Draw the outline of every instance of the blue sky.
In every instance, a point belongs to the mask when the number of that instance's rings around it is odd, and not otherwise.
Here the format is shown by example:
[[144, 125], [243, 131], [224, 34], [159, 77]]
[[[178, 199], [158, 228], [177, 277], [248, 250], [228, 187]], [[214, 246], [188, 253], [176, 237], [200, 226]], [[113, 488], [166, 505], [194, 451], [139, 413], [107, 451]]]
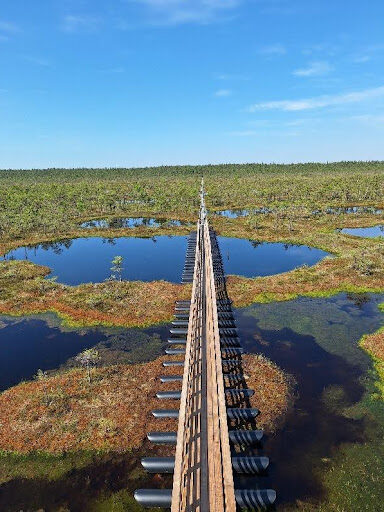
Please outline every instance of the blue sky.
[[64, 166], [128, 166], [233, 162], [263, 162], [329, 161], [345, 159], [384, 159], [384, 2], [380, 0], [365, 1], [349, 0], [2, 0], [0, 10], [0, 168]]

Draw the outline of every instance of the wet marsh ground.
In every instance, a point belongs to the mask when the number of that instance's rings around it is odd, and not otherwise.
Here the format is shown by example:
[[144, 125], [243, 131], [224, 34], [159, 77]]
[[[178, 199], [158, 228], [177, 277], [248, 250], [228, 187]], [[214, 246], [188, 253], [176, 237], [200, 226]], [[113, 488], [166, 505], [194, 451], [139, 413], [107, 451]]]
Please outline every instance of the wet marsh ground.
[[[169, 478], [145, 475], [140, 465], [140, 457], [146, 454], [171, 455], [171, 449], [151, 447], [145, 439], [146, 432], [153, 430], [176, 430], [177, 420], [155, 420], [149, 412], [159, 405], [154, 393], [159, 390], [159, 375], [181, 373], [181, 369], [163, 368], [161, 364], [165, 357], [157, 358], [157, 345], [161, 342], [159, 328], [147, 330], [132, 330], [128, 333], [120, 328], [117, 342], [115, 332], [102, 331], [102, 341], [92, 339], [93, 347], [99, 349], [102, 359], [97, 368], [92, 371], [92, 381], [88, 383], [84, 369], [73, 368], [74, 361], [71, 352], [62, 354], [61, 366], [55, 370], [44, 354], [40, 354], [41, 368], [52, 368], [44, 379], [26, 380], [0, 394], [0, 425], [7, 423], [7, 429], [2, 431], [0, 437], [0, 509], [6, 511], [27, 510], [31, 509], [85, 511], [108, 510], [142, 510], [133, 504], [132, 494], [135, 487], [170, 485]], [[275, 365], [261, 356], [249, 355], [244, 358], [244, 368], [249, 377], [249, 385], [259, 388], [258, 403], [266, 411], [260, 426], [273, 433], [292, 406], [292, 381]], [[60, 349], [65, 340], [56, 332], [62, 328], [57, 318], [38, 318], [40, 336]], [[3, 319], [5, 332], [0, 344], [6, 347], [13, 344], [12, 333], [7, 332], [9, 319]], [[14, 369], [28, 379], [29, 373], [20, 359], [13, 361]], [[25, 319], [16, 324], [23, 329], [26, 336], [36, 329], [34, 321], [25, 326]], [[87, 330], [77, 332], [73, 330], [69, 333], [77, 341], [76, 337], [87, 337]], [[150, 360], [143, 364], [128, 364], [134, 358]], [[174, 402], [164, 402], [164, 407], [176, 407]], [[175, 384], [167, 384], [162, 389], [171, 389]], [[150, 344], [154, 338], [155, 351]], [[64, 333], [68, 334], [68, 328], [63, 327]], [[41, 323], [46, 323], [43, 331]]]
[[384, 318], [377, 307], [384, 295], [340, 295], [326, 299], [301, 298], [283, 303], [257, 304], [237, 310], [236, 318], [243, 346], [249, 351], [263, 354], [295, 378], [297, 385], [297, 397], [294, 408], [285, 422], [283, 429], [267, 440], [266, 451], [273, 461], [269, 476], [263, 479], [262, 485], [275, 485], [279, 492], [279, 510], [364, 510], [375, 511], [380, 509], [384, 494], [382, 483], [384, 476], [384, 451], [382, 443], [384, 432], [384, 403], [377, 395], [377, 376], [371, 357], [359, 347], [359, 341], [364, 334], [374, 332], [384, 324]]
[[[244, 275], [280, 272], [306, 262], [313, 263], [320, 254], [317, 249], [331, 254], [333, 258], [325, 258], [314, 266], [303, 265], [290, 272], [256, 279], [240, 277], [229, 279], [230, 292], [237, 306], [245, 305], [256, 301], [285, 300], [301, 294], [312, 295], [327, 295], [341, 291], [362, 292], [367, 291], [378, 292], [384, 288], [384, 242], [381, 238], [373, 239], [345, 235], [336, 230], [345, 226], [367, 226], [373, 223], [372, 214], [339, 216], [327, 215], [312, 217], [302, 213], [293, 220], [286, 215], [261, 214], [256, 217], [246, 217], [231, 219], [217, 216], [211, 220], [213, 227], [226, 240], [237, 238], [236, 244], [242, 244], [256, 256], [276, 244], [283, 252], [274, 269], [270, 267], [263, 271], [257, 260], [247, 259], [248, 270], [244, 267]], [[132, 281], [119, 284], [108, 282], [91, 285], [65, 286], [44, 278], [51, 272], [49, 268], [18, 260], [0, 261], [0, 289], [2, 293], [0, 300], [0, 312], [7, 314], [54, 311], [74, 325], [94, 325], [99, 323], [131, 326], [138, 325], [149, 325], [155, 321], [170, 321], [174, 300], [188, 298], [188, 288], [167, 281], [144, 282]], [[151, 237], [165, 240], [163, 228], [137, 228], [96, 231], [108, 240], [122, 240], [129, 233], [131, 242], [137, 238], [152, 247]], [[224, 246], [223, 257], [228, 272], [240, 273], [244, 252], [232, 251], [233, 259]], [[289, 262], [284, 258], [291, 253], [283, 251], [284, 244], [301, 246], [301, 251], [309, 251], [302, 260], [294, 258]], [[180, 251], [178, 265], [169, 266], [165, 254], [163, 259], [165, 267], [160, 273], [168, 268], [176, 280], [176, 270], [183, 265]], [[156, 278], [156, 267], [151, 261], [145, 265], [148, 278]], [[184, 240], [181, 234], [185, 228], [175, 227], [167, 231], [177, 239]], [[101, 278], [109, 272], [107, 260], [97, 263], [96, 267], [103, 266]], [[124, 263], [128, 273], [134, 271], [134, 261], [141, 262], [134, 258], [131, 269], [129, 255]], [[76, 266], [65, 271], [76, 276]], [[87, 260], [85, 256], [78, 267], [87, 266]], [[75, 245], [85, 237], [82, 229], [80, 239], [73, 240]], [[25, 257], [26, 252], [18, 248], [19, 257]], [[272, 265], [271, 257], [266, 257], [266, 265]], [[112, 244], [109, 257], [117, 251]], [[246, 240], [253, 240], [254, 251]], [[91, 246], [94, 238], [88, 234]], [[310, 251], [303, 246], [316, 248]], [[150, 237], [143, 241], [142, 236]]]
[[[302, 298], [279, 303], [257, 304], [235, 311], [242, 345], [248, 353], [261, 354], [270, 359], [295, 380], [294, 395], [289, 396], [289, 415], [265, 436], [264, 451], [272, 461], [268, 476], [255, 479], [255, 487], [268, 485], [278, 489], [279, 502], [277, 510], [361, 510], [376, 510], [383, 497], [380, 481], [383, 476], [381, 439], [384, 432], [384, 403], [376, 395], [377, 376], [371, 358], [357, 344], [362, 335], [374, 332], [384, 324], [384, 317], [377, 307], [384, 299], [383, 295], [340, 295], [330, 298]], [[0, 503], [3, 510], [15, 511], [31, 506], [49, 510], [93, 511], [102, 510], [135, 510], [131, 494], [134, 488], [144, 486], [167, 486], [167, 478], [147, 477], [140, 468], [139, 458], [143, 455], [164, 453], [145, 443], [141, 443], [121, 454], [111, 449], [98, 453], [93, 450], [67, 451], [63, 454], [35, 453], [1, 455], [2, 464]], [[132, 356], [138, 347], [135, 336], [126, 336], [121, 329], [119, 335], [125, 337], [125, 345], [119, 350], [115, 343], [115, 334], [93, 346], [104, 349], [103, 361], [108, 365]], [[7, 408], [19, 395], [23, 401], [23, 415], [33, 405], [37, 395], [32, 388], [43, 384], [35, 381], [11, 388]], [[261, 410], [260, 423], [273, 408], [268, 397], [268, 388], [263, 392], [266, 372], [252, 365], [261, 380], [249, 383], [258, 391], [255, 399]], [[67, 393], [67, 387], [85, 386], [83, 370], [70, 370], [69, 375], [76, 377], [72, 384], [66, 376], [66, 367], [71, 368], [73, 358], [69, 357], [56, 378], [52, 372], [51, 389], [55, 380], [66, 379], [59, 387]], [[94, 434], [89, 438], [107, 443], [117, 423], [94, 424], [93, 428], [107, 429], [101, 438]], [[44, 337], [57, 345], [62, 341], [51, 337], [60, 324], [57, 319], [49, 318], [50, 327]], [[136, 378], [129, 369], [126, 377], [119, 377], [115, 384], [106, 380], [109, 391], [117, 382], [123, 393], [125, 378]], [[146, 420], [140, 427], [139, 440], [149, 428], [167, 429], [171, 427], [151, 425]], [[155, 407], [153, 392], [145, 393], [146, 407]], [[156, 373], [150, 368], [151, 377], [143, 380], [154, 383], [153, 391], [157, 390]], [[145, 331], [140, 346], [154, 338], [152, 332]], [[134, 439], [127, 433], [121, 436], [127, 448]], [[99, 370], [116, 376], [116, 365]], [[149, 344], [147, 357], [151, 359], [158, 353]], [[98, 391], [99, 401], [104, 400], [104, 392]], [[136, 434], [140, 425], [136, 423], [134, 427]], [[69, 413], [64, 409], [60, 417]], [[75, 394], [79, 402], [79, 390]], [[30, 398], [25, 394], [29, 388]]]
[[[206, 168], [207, 206], [212, 210], [258, 210], [249, 214], [212, 215], [210, 221], [220, 236], [272, 243], [302, 245], [319, 249], [331, 255], [311, 267], [303, 266], [285, 273], [256, 278], [231, 276], [228, 280], [228, 292], [239, 309], [237, 315], [243, 344], [247, 351], [263, 354], [297, 380], [295, 406], [277, 430], [266, 437], [265, 452], [272, 460], [269, 476], [256, 482], [255, 486], [268, 484], [277, 489], [279, 499], [277, 511], [379, 511], [383, 501], [384, 369], [384, 346], [383, 315], [376, 306], [384, 299], [384, 240], [351, 236], [338, 231], [344, 228], [365, 228], [384, 223], [384, 163], [346, 163], [289, 166], [226, 166]], [[22, 247], [65, 239], [176, 236], [185, 237], [196, 219], [201, 169], [164, 169], [159, 170], [125, 171], [116, 170], [32, 171], [0, 174], [0, 189], [3, 204], [0, 208], [0, 253]], [[99, 325], [135, 327], [170, 321], [174, 300], [189, 298], [191, 288], [165, 281], [143, 282], [124, 281], [66, 286], [46, 278], [51, 269], [23, 261], [0, 261], [0, 313], [18, 315], [56, 310], [67, 326], [52, 317], [48, 324], [54, 329], [52, 355], [56, 357], [54, 343], [66, 342], [72, 334], [80, 344], [70, 343], [62, 373], [73, 367], [75, 350], [95, 343], [108, 366], [154, 359], [160, 352], [165, 338], [154, 331], [130, 337], [120, 331], [108, 335]], [[42, 508], [48, 511], [109, 511], [142, 510], [133, 502], [132, 491], [137, 487], [170, 485], [168, 479], [156, 476], [150, 479], [140, 468], [139, 457], [156, 451], [146, 443], [123, 452], [86, 450], [54, 455], [47, 452], [18, 454], [4, 451], [1, 455], [0, 509], [11, 512]], [[7, 342], [23, 338], [23, 318], [6, 318]], [[36, 347], [49, 347], [49, 333], [39, 323], [31, 339]], [[159, 219], [168, 215], [171, 222], [133, 224], [120, 219], [133, 217]], [[40, 362], [38, 348], [36, 361], [26, 376], [7, 381], [13, 385], [21, 378], [29, 378]], [[99, 424], [108, 440], [111, 423]], [[79, 339], [69, 325], [83, 326]], [[63, 364], [53, 357], [51, 365], [53, 379], [56, 365]], [[81, 227], [82, 223], [96, 221], [96, 227]], [[367, 352], [358, 347], [359, 339]], [[41, 316], [30, 322], [42, 322]]]
[[160, 325], [143, 329], [135, 328], [101, 327], [76, 329], [65, 326], [55, 314], [48, 313], [40, 315], [19, 317], [12, 317], [0, 316], [0, 390], [6, 389], [17, 384], [22, 381], [33, 379], [39, 369], [49, 372], [58, 368], [68, 369], [78, 366], [74, 357], [85, 349], [93, 348], [98, 351], [103, 365], [114, 364], [130, 364], [148, 361], [160, 356], [167, 344], [166, 340], [169, 324]]

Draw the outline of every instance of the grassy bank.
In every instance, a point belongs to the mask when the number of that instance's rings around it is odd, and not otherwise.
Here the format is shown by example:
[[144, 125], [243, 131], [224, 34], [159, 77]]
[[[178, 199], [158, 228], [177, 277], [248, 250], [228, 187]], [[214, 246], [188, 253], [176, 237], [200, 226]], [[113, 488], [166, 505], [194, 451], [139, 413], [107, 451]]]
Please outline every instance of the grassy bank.
[[[173, 420], [157, 420], [151, 414], [151, 410], [158, 407], [158, 401], [155, 397], [159, 384], [159, 375], [175, 373], [175, 369], [162, 367], [163, 357], [149, 363], [132, 365], [114, 365], [93, 370], [92, 381], [88, 383], [84, 369], [74, 369], [41, 379], [22, 383], [3, 392], [0, 396], [0, 424], [7, 425], [0, 436], [0, 450], [21, 453], [37, 452], [60, 453], [80, 450], [123, 451], [138, 449], [142, 446], [147, 432], [153, 430], [174, 430], [177, 426]], [[244, 368], [248, 376], [248, 386], [258, 389], [257, 406], [264, 412], [260, 417], [260, 426], [271, 432], [277, 427], [292, 404], [292, 382], [272, 362], [257, 356], [249, 355], [244, 358]], [[175, 383], [162, 384], [162, 389], [175, 389]], [[166, 408], [175, 408], [175, 402], [161, 404]]]
[[[89, 384], [84, 370], [76, 369], [62, 371], [39, 380], [24, 382], [0, 394], [0, 426], [6, 425], [7, 429], [1, 429], [0, 444], [0, 509], [6, 511], [34, 508], [62, 512], [70, 510], [79, 510], [92, 512], [107, 511], [142, 510], [133, 499], [133, 490], [143, 486], [170, 487], [167, 478], [159, 475], [152, 477], [145, 474], [140, 464], [140, 457], [149, 454], [163, 456], [172, 455], [172, 448], [149, 446], [145, 440], [147, 432], [151, 430], [177, 430], [177, 420], [155, 420], [150, 412], [159, 405], [155, 395], [161, 374], [177, 373], [181, 369], [165, 368], [161, 364], [164, 357], [146, 364], [108, 366], [95, 369]], [[244, 359], [244, 369], [249, 387], [258, 389], [257, 404], [261, 411], [259, 424], [269, 434], [281, 425], [294, 402], [294, 382], [268, 359], [248, 354]], [[178, 387], [175, 383], [163, 385], [162, 389], [174, 389]], [[175, 408], [175, 401], [162, 403], [164, 407]], [[253, 407], [256, 399], [252, 398]]]
[[59, 284], [44, 277], [49, 273], [49, 269], [24, 261], [2, 261], [0, 265], [1, 270], [0, 279], [0, 313], [14, 315], [41, 313], [48, 311], [56, 312], [70, 326], [91, 326], [95, 325], [116, 326], [146, 326], [167, 321], [172, 317], [175, 299], [188, 299], [190, 295], [190, 287], [175, 284], [164, 281], [143, 282], [139, 281], [108, 281], [94, 284], [90, 283], [73, 287]]

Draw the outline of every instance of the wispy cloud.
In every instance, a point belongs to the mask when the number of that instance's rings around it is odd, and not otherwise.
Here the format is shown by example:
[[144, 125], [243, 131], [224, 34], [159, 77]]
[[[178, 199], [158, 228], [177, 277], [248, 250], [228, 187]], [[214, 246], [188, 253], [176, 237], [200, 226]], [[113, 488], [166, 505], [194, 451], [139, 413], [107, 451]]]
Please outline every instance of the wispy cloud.
[[219, 97], [227, 97], [231, 95], [232, 95], [232, 91], [229, 89], [218, 89], [214, 94], [214, 96]]
[[376, 44], [374, 45], [370, 45], [363, 48], [352, 56], [352, 61], [356, 63], [365, 63], [372, 60], [373, 59], [379, 55], [379, 54], [384, 52], [384, 44]]
[[285, 46], [279, 43], [275, 43], [277, 44], [268, 45], [264, 46], [259, 49], [259, 53], [266, 56], [279, 56], [287, 54], [287, 50]]
[[224, 14], [229, 12], [239, 6], [243, 0], [128, 0], [129, 3], [135, 3], [143, 5], [149, 18], [149, 22], [153, 24], [164, 25], [176, 25], [192, 23], [203, 24], [213, 23], [222, 20]]
[[305, 68], [298, 69], [294, 71], [293, 70], [293, 74], [297, 76], [308, 77], [319, 76], [327, 74], [333, 69], [331, 65], [326, 61], [316, 61], [311, 63]]
[[93, 32], [98, 29], [101, 24], [102, 19], [96, 16], [80, 15], [66, 15], [63, 20], [62, 28], [66, 32], [71, 32], [69, 33], [78, 32]]
[[384, 129], [384, 114], [363, 114], [365, 115], [361, 115], [351, 116], [350, 119], [356, 121], [361, 122], [365, 124], [372, 125], [379, 125], [383, 127]]
[[50, 63], [47, 59], [43, 58], [36, 57], [32, 56], [24, 56], [24, 59], [28, 62], [37, 66], [44, 67], [50, 67]]
[[21, 32], [20, 28], [15, 24], [11, 22], [0, 20], [0, 41], [6, 41], [10, 39], [10, 36], [14, 35], [20, 32]]
[[3, 32], [10, 34], [14, 34], [20, 32], [20, 28], [15, 24], [11, 22], [1, 21], [0, 22], [0, 31]]
[[370, 55], [364, 54], [366, 55], [357, 55], [352, 58], [353, 62], [358, 63], [364, 63], [369, 61], [372, 60], [372, 56]]
[[294, 100], [283, 100], [257, 103], [250, 106], [247, 110], [250, 112], [254, 112], [263, 110], [300, 111], [323, 108], [347, 104], [356, 103], [375, 98], [384, 97], [384, 86], [367, 89], [360, 91], [335, 95], [326, 95], [317, 97]]
[[238, 131], [233, 131], [228, 133], [229, 135], [239, 137], [243, 137], [256, 136], [260, 134], [260, 132], [255, 130], [242, 130]]
[[342, 43], [336, 43], [324, 42], [322, 43], [318, 43], [307, 47], [302, 50], [303, 55], [325, 55], [329, 57], [333, 57], [342, 51], [343, 51], [343, 47]]
[[288, 136], [290, 137], [298, 135], [298, 132], [290, 130], [285, 131], [283, 130], [274, 130], [266, 132], [267, 131], [248, 130], [238, 131], [232, 131], [227, 134], [234, 137], [265, 137], [266, 135], [271, 136], [285, 137]]

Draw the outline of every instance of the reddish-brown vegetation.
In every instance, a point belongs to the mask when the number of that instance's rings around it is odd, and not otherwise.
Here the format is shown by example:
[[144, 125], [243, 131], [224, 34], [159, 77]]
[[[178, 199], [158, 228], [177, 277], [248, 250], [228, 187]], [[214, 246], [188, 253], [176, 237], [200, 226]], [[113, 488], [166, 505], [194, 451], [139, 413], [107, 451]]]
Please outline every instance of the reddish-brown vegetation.
[[372, 334], [364, 336], [361, 343], [361, 346], [382, 362], [384, 363], [384, 329], [380, 329], [380, 330]]
[[175, 300], [190, 298], [190, 286], [180, 285], [164, 281], [143, 282], [139, 281], [111, 281], [94, 284], [90, 283], [73, 287], [58, 284], [45, 279], [48, 269], [23, 261], [6, 261], [0, 263], [1, 270], [0, 279], [0, 313], [7, 314], [37, 313], [48, 311], [55, 311], [73, 325], [96, 325], [141, 326], [168, 321], [172, 316]]
[[229, 276], [227, 280], [228, 292], [233, 299], [235, 307], [240, 307], [255, 302], [268, 302], [274, 300], [289, 300], [298, 295], [325, 295], [342, 291], [349, 291], [354, 292], [365, 291], [380, 292], [384, 286], [384, 267], [378, 267], [368, 276], [352, 270], [353, 258], [341, 258], [326, 259], [313, 267], [303, 267], [287, 273], [253, 279], [236, 276]]
[[[128, 366], [122, 365], [99, 368], [93, 372], [92, 382], [88, 384], [84, 371], [77, 369], [39, 380], [22, 383], [0, 394], [0, 450], [22, 452], [41, 451], [53, 453], [86, 449], [117, 450], [124, 451], [141, 447], [149, 430], [177, 430], [177, 420], [155, 420], [150, 413], [153, 408], [178, 408], [178, 402], [159, 402], [154, 395], [160, 389], [177, 389], [179, 385], [172, 383], [165, 385], [160, 383], [158, 379], [160, 374], [175, 373], [175, 368], [162, 368], [163, 357], [149, 363]], [[246, 372], [249, 376], [248, 385], [258, 390], [252, 403], [262, 410], [259, 425], [272, 431], [281, 421], [292, 401], [292, 389], [289, 379], [271, 362], [261, 357], [249, 355], [244, 358]]]

